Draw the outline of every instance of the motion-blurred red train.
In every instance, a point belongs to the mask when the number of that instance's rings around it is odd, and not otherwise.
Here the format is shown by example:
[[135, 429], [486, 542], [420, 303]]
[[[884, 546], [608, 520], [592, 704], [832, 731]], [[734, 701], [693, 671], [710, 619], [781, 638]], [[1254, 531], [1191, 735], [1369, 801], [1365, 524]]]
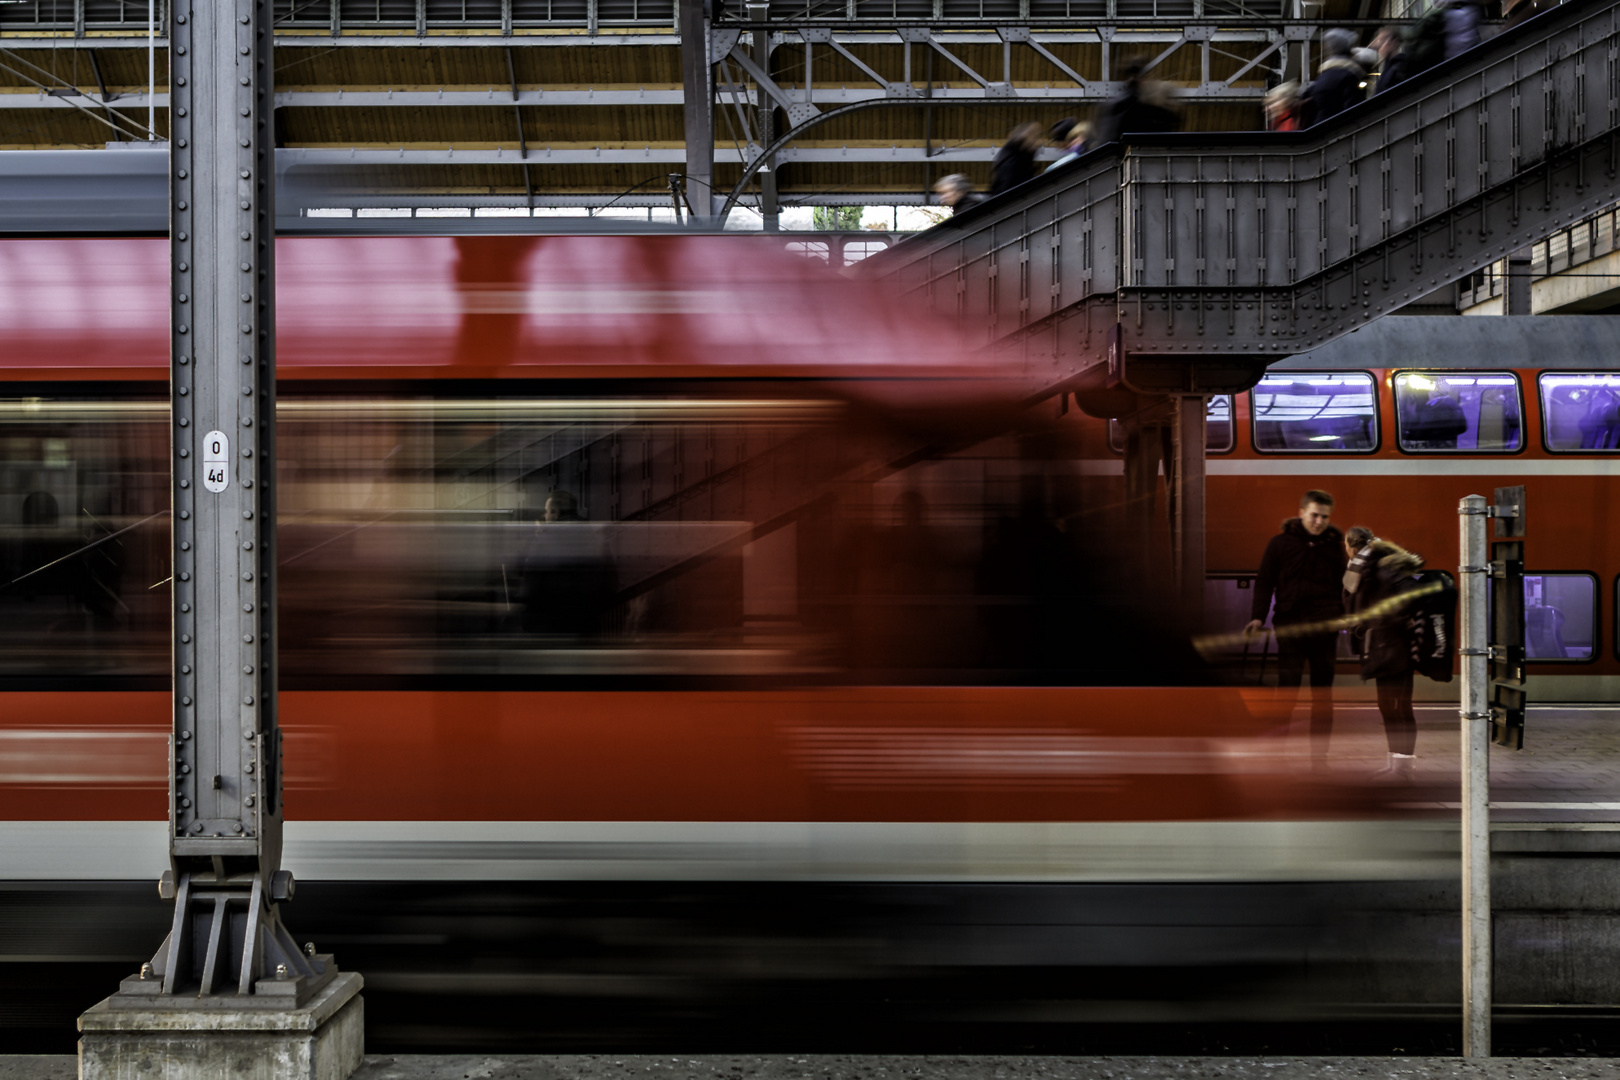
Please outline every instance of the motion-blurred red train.
[[[1243, 664], [1198, 652], [1158, 584], [1122, 577], [1098, 543], [1123, 495], [1110, 423], [1047, 403], [1015, 414], [1007, 403], [1025, 389], [963, 352], [949, 332], [766, 238], [583, 234], [543, 236], [307, 236], [278, 241], [280, 715], [286, 738], [287, 864], [302, 881], [370, 882], [642, 880], [962, 883], [1331, 882], [1423, 876], [1440, 864], [1428, 842], [1399, 840], [1353, 766], [1326, 780], [1301, 771], [1305, 750]], [[161, 237], [0, 239], [0, 877], [14, 882], [147, 881], [164, 866], [168, 661], [167, 244]], [[1345, 524], [1365, 522], [1452, 568], [1456, 497], [1501, 482], [1528, 482], [1548, 540], [1535, 578], [1532, 670], [1565, 686], [1616, 672], [1599, 639], [1599, 597], [1616, 572], [1602, 536], [1555, 527], [1559, 505], [1603, 506], [1620, 376], [1507, 358], [1488, 371], [1429, 356], [1405, 370], [1329, 369], [1309, 359], [1211, 407], [1209, 631], [1241, 627], [1259, 552], [1306, 487], [1333, 490]], [[1439, 397], [1460, 403], [1467, 430], [1434, 438], [1420, 414]]]

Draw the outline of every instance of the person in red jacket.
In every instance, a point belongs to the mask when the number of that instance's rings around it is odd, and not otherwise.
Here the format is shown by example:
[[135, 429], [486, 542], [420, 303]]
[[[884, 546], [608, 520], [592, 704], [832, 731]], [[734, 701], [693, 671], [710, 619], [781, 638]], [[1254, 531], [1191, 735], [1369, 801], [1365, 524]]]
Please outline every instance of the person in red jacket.
[[1337, 621], [1343, 617], [1343, 581], [1347, 560], [1342, 533], [1330, 524], [1335, 501], [1328, 492], [1312, 489], [1302, 496], [1297, 517], [1286, 519], [1279, 534], [1268, 543], [1257, 576], [1246, 635], [1261, 632], [1269, 613], [1278, 638], [1278, 690], [1297, 693], [1308, 667], [1311, 681], [1311, 746], [1314, 765], [1323, 768], [1333, 721], [1332, 691], [1338, 640]]

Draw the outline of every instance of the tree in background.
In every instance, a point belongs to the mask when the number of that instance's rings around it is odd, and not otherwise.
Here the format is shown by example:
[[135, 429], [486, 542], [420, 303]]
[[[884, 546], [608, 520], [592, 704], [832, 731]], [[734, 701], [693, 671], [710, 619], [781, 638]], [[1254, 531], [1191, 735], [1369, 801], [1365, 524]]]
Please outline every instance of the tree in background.
[[813, 208], [812, 217], [812, 226], [815, 231], [840, 231], [859, 230], [864, 209], [860, 207], [842, 207], [818, 206]]

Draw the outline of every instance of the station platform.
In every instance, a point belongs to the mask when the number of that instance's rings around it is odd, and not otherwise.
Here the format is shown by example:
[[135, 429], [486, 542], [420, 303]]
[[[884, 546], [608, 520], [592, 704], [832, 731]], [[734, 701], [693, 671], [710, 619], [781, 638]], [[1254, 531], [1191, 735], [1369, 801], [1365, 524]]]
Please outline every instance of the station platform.
[[[1577, 824], [1620, 825], [1620, 707], [1604, 705], [1531, 707], [1526, 723], [1525, 750], [1491, 749], [1492, 825]], [[1410, 787], [1412, 809], [1456, 810], [1461, 769], [1457, 705], [1417, 704], [1418, 734], [1416, 770]], [[1370, 773], [1385, 763], [1387, 750], [1379, 713], [1371, 703], [1341, 702], [1335, 708], [1335, 726], [1328, 753], [1331, 773]], [[1295, 715], [1300, 753], [1305, 753], [1307, 716], [1303, 702]]]
[[[1497, 1058], [1478, 1061], [1437, 1057], [1332, 1058], [1118, 1057], [1090, 1058], [1058, 1057], [835, 1055], [681, 1055], [551, 1055], [543, 1056], [409, 1055], [368, 1057], [352, 1080], [683, 1080], [885, 1080], [910, 1076], [932, 1080], [1257, 1080], [1315, 1080], [1334, 1077], [1400, 1080], [1604, 1080], [1620, 1075], [1620, 1058]], [[70, 1080], [77, 1075], [75, 1057], [63, 1056], [0, 1057], [0, 1080]]]

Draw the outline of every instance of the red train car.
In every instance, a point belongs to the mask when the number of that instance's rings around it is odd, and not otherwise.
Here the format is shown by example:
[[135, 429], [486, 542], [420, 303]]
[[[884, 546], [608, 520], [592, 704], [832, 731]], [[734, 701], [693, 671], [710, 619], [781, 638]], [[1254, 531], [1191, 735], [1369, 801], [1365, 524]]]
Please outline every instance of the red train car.
[[[304, 878], [806, 877], [968, 880], [1305, 877], [1363, 873], [1369, 804], [1359, 784], [1296, 783], [1298, 753], [1254, 696], [1186, 647], [1185, 627], [1119, 587], [1070, 523], [1093, 467], [1083, 420], [1029, 426], [1004, 410], [1014, 392], [942, 330], [762, 239], [567, 235], [542, 237], [293, 237], [278, 242], [282, 723], [288, 743], [288, 863]], [[0, 816], [9, 878], [142, 877], [161, 865], [168, 621], [164, 241], [126, 238], [0, 241], [0, 566]], [[1282, 505], [1258, 522], [1216, 517], [1214, 565], [1240, 572]], [[1272, 461], [1247, 447], [1215, 460], [1213, 492], [1250, 482], [1219, 467]], [[1297, 481], [1266, 476], [1285, 502]]]

